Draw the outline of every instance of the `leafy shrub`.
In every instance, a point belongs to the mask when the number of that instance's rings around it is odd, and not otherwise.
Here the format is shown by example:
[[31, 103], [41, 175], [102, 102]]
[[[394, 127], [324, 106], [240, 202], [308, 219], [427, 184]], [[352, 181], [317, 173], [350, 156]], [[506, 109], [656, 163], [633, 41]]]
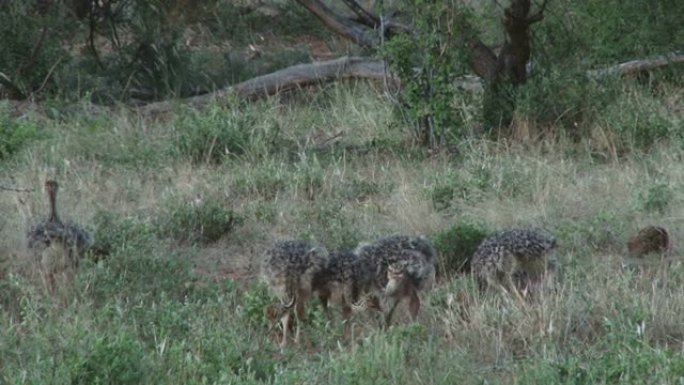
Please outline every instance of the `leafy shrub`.
[[278, 216], [278, 208], [276, 204], [271, 202], [257, 201], [253, 208], [253, 215], [257, 221], [274, 225], [276, 224]]
[[[600, 114], [603, 108], [618, 97], [618, 87], [610, 81], [602, 85], [587, 79], [584, 73], [578, 71], [541, 68], [519, 89], [517, 104], [517, 115], [542, 127], [553, 125], [563, 129], [564, 133], [573, 140], [577, 140], [588, 134], [586, 129]], [[549, 67], [554, 65], [548, 62]]]
[[[36, 287], [31, 285], [30, 281], [23, 276], [2, 271], [0, 282], [0, 307], [7, 318], [19, 323], [29, 324], [34, 321], [39, 324], [42, 312], [36, 312], [35, 308], [39, 307], [36, 303], [40, 295]], [[30, 320], [25, 318], [35, 318], [37, 319]], [[34, 310], [26, 309], [32, 307]]]
[[459, 92], [454, 80], [466, 72], [466, 52], [453, 43], [460, 35], [465, 33], [463, 26], [467, 25], [467, 13], [464, 6], [457, 8], [448, 2], [435, 2], [427, 0], [412, 0], [403, 2], [404, 11], [412, 17], [412, 23], [415, 33], [411, 35], [405, 34], [396, 36], [383, 45], [382, 53], [402, 80], [401, 107], [418, 127], [417, 136], [427, 145], [447, 144], [455, 138], [459, 140], [463, 133], [463, 119], [458, 108], [454, 107], [454, 101]]
[[242, 218], [233, 210], [224, 206], [221, 202], [213, 199], [207, 199], [199, 203], [181, 202], [170, 202], [165, 213], [160, 216], [157, 223], [160, 235], [174, 238], [182, 242], [197, 242], [208, 243], [217, 241], [226, 234], [231, 232], [242, 222]]
[[684, 40], [684, 28], [679, 17], [684, 11], [684, 4], [676, 1], [668, 1], [649, 7], [643, 7], [641, 0], [615, 1], [598, 1], [590, 0], [582, 1], [562, 0], [548, 5], [544, 21], [536, 27], [535, 40], [535, 47], [558, 63], [562, 63], [570, 67], [579, 62], [583, 64], [614, 63], [671, 51], [677, 48], [675, 42]]
[[[684, 12], [684, 6], [680, 3], [671, 2], [652, 7], [644, 8], [640, 1], [572, 1], [562, 0], [549, 5], [545, 13], [544, 21], [535, 25], [532, 52], [533, 74], [521, 89], [518, 114], [544, 127], [559, 125], [575, 140], [585, 136], [596, 120], [604, 120], [620, 139], [630, 141], [635, 136], [644, 136], [634, 142], [638, 146], [648, 146], [664, 134], [657, 117], [643, 111], [643, 106], [625, 106], [624, 89], [625, 78], [611, 78], [590, 79], [585, 75], [588, 70], [603, 68], [617, 63], [672, 51], [677, 49], [675, 36], [684, 37], [684, 29], [676, 16], [677, 12]], [[657, 26], [645, 27], [651, 20], [658, 20]], [[653, 131], [648, 127], [654, 123]], [[620, 144], [629, 146], [630, 142]]]
[[653, 97], [640, 90], [632, 91], [606, 108], [602, 115], [602, 119], [609, 130], [619, 138], [618, 149], [622, 154], [632, 149], [647, 150], [659, 141], [671, 138], [679, 130], [673, 116], [671, 121], [667, 112]]
[[270, 296], [267, 285], [263, 282], [259, 282], [253, 286], [243, 294], [243, 309], [245, 318], [257, 326], [265, 328], [269, 327], [268, 321], [265, 317], [264, 310], [265, 306], [274, 303], [274, 299]]
[[577, 354], [571, 354], [552, 360], [529, 360], [523, 364], [522, 381], [528, 383], [582, 384], [589, 383], [615, 384], [620, 383], [671, 383], [679, 381], [684, 375], [684, 360], [672, 349], [650, 343], [643, 335], [644, 324], [630, 320], [626, 320], [619, 318], [605, 318], [602, 325], [606, 334], [596, 345], [591, 345], [577, 351]]
[[489, 232], [482, 226], [469, 223], [457, 223], [448, 229], [436, 235], [433, 240], [439, 255], [439, 262], [438, 266], [439, 274], [445, 276], [461, 272], [468, 272], [470, 269], [470, 260], [473, 254], [482, 241], [487, 237]]
[[456, 191], [454, 187], [450, 185], [439, 185], [433, 187], [431, 194], [432, 199], [433, 207], [438, 210], [442, 210], [447, 208], [450, 206], [453, 199], [456, 195]]
[[263, 198], [263, 200], [273, 200], [276, 196], [287, 188], [288, 184], [292, 177], [290, 172], [286, 172], [280, 164], [275, 164], [270, 162], [263, 167], [254, 167], [244, 171], [243, 173], [236, 175], [232, 188], [232, 190], [237, 194], [253, 197], [257, 196]]
[[7, 96], [13, 98], [22, 99], [39, 90], [52, 90], [57, 85], [50, 76], [52, 69], [68, 61], [68, 55], [62, 45], [62, 36], [71, 34], [76, 26], [72, 18], [68, 18], [68, 10], [59, 2], [45, 2], [34, 0], [1, 2], [0, 7], [0, 39], [3, 43], [0, 53], [0, 66], [2, 73], [0, 80], [1, 87], [0, 98]]
[[249, 127], [253, 125], [253, 121], [245, 121], [243, 116], [215, 107], [202, 113], [194, 112], [185, 115], [177, 124], [176, 148], [181, 155], [189, 157], [194, 163], [220, 163], [224, 157], [244, 155], [248, 150], [250, 142]]
[[120, 250], [150, 250], [154, 247], [155, 229], [151, 224], [134, 217], [125, 217], [120, 214], [107, 211], [98, 211], [93, 219], [96, 230], [94, 233], [94, 238], [95, 242], [92, 249], [94, 255], [99, 257], [109, 255]]
[[311, 162], [303, 161], [297, 164], [295, 173], [294, 174], [296, 184], [305, 196], [312, 201], [319, 197], [325, 184], [325, 168], [314, 158]]
[[129, 304], [125, 313], [121, 313], [117, 306], [110, 303], [99, 312], [105, 318], [117, 317], [116, 311], [124, 317], [122, 321], [129, 325], [134, 325], [139, 339], [148, 349], [156, 349], [159, 339], [167, 338], [177, 340], [188, 338], [191, 332], [192, 323], [199, 317], [197, 311], [199, 307], [196, 302], [187, 300], [180, 302], [175, 299], [161, 296], [160, 301], [152, 303], [151, 306], [140, 306]]
[[[91, 50], [94, 70], [106, 74], [118, 84], [116, 98], [128, 99], [130, 97], [146, 100], [158, 99], [170, 95], [182, 96], [195, 86], [191, 83], [193, 71], [191, 57], [188, 47], [184, 44], [182, 39], [189, 12], [178, 12], [179, 2], [167, 2], [159, 0], [135, 0], [114, 4], [93, 4], [92, 9], [100, 16], [94, 18], [95, 33], [99, 33], [110, 42], [113, 52], [106, 55]], [[127, 39], [120, 39], [121, 31], [126, 31]]]
[[471, 192], [468, 183], [464, 183], [459, 176], [454, 173], [449, 172], [447, 175], [439, 175], [431, 186], [433, 186], [429, 191], [429, 196], [432, 202], [433, 207], [438, 210], [445, 210], [452, 206], [455, 199], [460, 198], [470, 198]]
[[277, 122], [263, 117], [263, 108], [258, 104], [243, 107], [245, 109], [235, 108], [222, 108], [217, 106], [201, 112], [193, 111], [186, 114], [177, 122], [176, 127], [177, 134], [174, 148], [182, 156], [188, 157], [195, 163], [219, 163], [226, 159], [237, 157], [248, 157], [252, 159], [258, 159], [270, 153], [280, 153], [288, 150], [288, 145], [281, 137], [279, 126]]
[[98, 338], [87, 354], [79, 359], [74, 365], [71, 384], [140, 384], [144, 382], [149, 369], [146, 364], [144, 349], [136, 339], [128, 333], [122, 332], [118, 335]]
[[208, 383], [270, 383], [276, 369], [278, 360], [274, 344], [263, 344], [255, 343], [255, 336], [245, 335], [244, 329], [232, 327], [208, 332], [201, 343], [201, 350], [202, 373]]
[[323, 244], [331, 248], [343, 248], [354, 247], [361, 240], [360, 231], [354, 216], [344, 209], [342, 203], [337, 201], [329, 200], [304, 210], [303, 217], [305, 222], [305, 226], [308, 230], [303, 234], [303, 238], [313, 238], [318, 240]]
[[668, 207], [674, 196], [673, 192], [669, 185], [664, 183], [658, 183], [649, 187], [646, 191], [639, 194], [639, 207], [646, 212], [655, 212], [663, 215]]
[[151, 302], [158, 301], [162, 298], [168, 298], [181, 300], [193, 292], [196, 278], [192, 272], [189, 259], [186, 255], [176, 254], [163, 250], [153, 252], [142, 250], [127, 249], [117, 251], [87, 274], [79, 276], [79, 280], [88, 296], [92, 297], [96, 304], [106, 304], [114, 299], [135, 302]]
[[215, 1], [211, 6], [207, 7], [208, 14], [212, 16], [206, 22], [207, 26], [214, 35], [220, 38], [227, 38], [243, 44], [253, 41], [255, 35], [272, 34], [278, 34], [278, 36], [298, 36], [303, 35], [323, 37], [329, 34], [320, 21], [311, 18], [311, 14], [304, 7], [296, 6], [288, 2], [269, 2], [267, 7], [277, 15], [272, 16], [254, 9], [254, 4], [235, 2]]
[[380, 183], [360, 177], [353, 177], [355, 178], [345, 179], [339, 189], [340, 196], [347, 200], [358, 201], [362, 201], [374, 196], [376, 196], [385, 192], [391, 191], [391, 186], [384, 185]]
[[563, 221], [555, 226], [555, 232], [562, 245], [572, 245], [581, 246], [581, 252], [594, 251], [606, 252], [613, 250], [621, 250], [623, 246], [622, 240], [619, 234], [624, 234], [627, 230], [624, 223], [629, 223], [630, 218], [620, 217], [618, 212], [613, 209], [608, 208], [600, 210], [593, 215], [580, 221], [572, 220]]
[[11, 118], [9, 111], [9, 106], [5, 103], [0, 103], [0, 160], [6, 159], [17, 153], [27, 144], [31, 141], [37, 139], [39, 135], [37, 127], [31, 122], [24, 120], [16, 120]]

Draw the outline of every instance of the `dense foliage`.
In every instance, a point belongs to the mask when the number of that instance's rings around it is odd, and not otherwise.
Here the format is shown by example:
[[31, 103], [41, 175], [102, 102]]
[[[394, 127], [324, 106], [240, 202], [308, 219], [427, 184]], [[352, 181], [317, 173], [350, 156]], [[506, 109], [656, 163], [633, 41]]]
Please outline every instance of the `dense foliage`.
[[[440, 50], [461, 32], [459, 21], [466, 17], [487, 44], [497, 45], [501, 38], [499, 2], [485, 2], [460, 12], [434, 0], [385, 1], [404, 10], [396, 18], [419, 26], [416, 36], [397, 37], [380, 49], [407, 81], [399, 108], [380, 85], [346, 81], [257, 101], [217, 100], [199, 111], [182, 105], [157, 116], [109, 103], [190, 95], [313, 58], [311, 46], [325, 45], [336, 55], [356, 51], [330, 35], [299, 5], [289, 1], [110, 1], [112, 15], [97, 14], [94, 38], [97, 58], [89, 45], [90, 21], [71, 8], [74, 1], [0, 1], [0, 94], [7, 99], [26, 97], [37, 103], [0, 102], [0, 383], [21, 384], [387, 384], [391, 383], [468, 384], [553, 383], [566, 384], [681, 383], [683, 378], [684, 270], [680, 259], [684, 192], [683, 71], [675, 65], [643, 76], [596, 80], [585, 76], [588, 69], [680, 48], [684, 1], [550, 1], [545, 20], [534, 26], [532, 77], [519, 91], [510, 138], [482, 137], [479, 96], [453, 88], [452, 81], [467, 71], [461, 51]], [[265, 247], [283, 238], [307, 238], [334, 250], [397, 233], [424, 234], [437, 248], [439, 276], [434, 290], [424, 293], [418, 323], [409, 322], [404, 303], [397, 310], [395, 326], [382, 330], [376, 312], [363, 312], [352, 316], [352, 338], [345, 341], [337, 307], [326, 315], [315, 299], [302, 322], [302, 341], [282, 351], [277, 348], [278, 326], [271, 329], [263, 308], [275, 300], [258, 275]], [[554, 285], [526, 306], [478, 291], [468, 272], [468, 259], [482, 238], [498, 230], [520, 226], [544, 227], [558, 239]], [[26, 251], [25, 230], [45, 215], [46, 203], [41, 187], [46, 177], [60, 180], [59, 213], [93, 231], [95, 243], [73, 277], [58, 273], [56, 292], [49, 292], [40, 259]], [[627, 237], [645, 224], [663, 225], [673, 234], [672, 258], [631, 267], [624, 257]], [[434, 142], [459, 146], [428, 149], [416, 144], [415, 124], [428, 110], [434, 118]], [[411, 5], [425, 7], [425, 14], [411, 13]], [[411, 72], [417, 64], [429, 72]], [[37, 50], [44, 26], [48, 31]]]

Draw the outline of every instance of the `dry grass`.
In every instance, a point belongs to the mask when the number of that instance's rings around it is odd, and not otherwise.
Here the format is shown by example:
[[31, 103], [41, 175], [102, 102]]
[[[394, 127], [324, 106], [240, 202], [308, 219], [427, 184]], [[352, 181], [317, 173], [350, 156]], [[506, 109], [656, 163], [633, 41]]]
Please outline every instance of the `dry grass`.
[[[63, 316], [46, 307], [44, 318], [55, 330], [79, 317], [80, 333], [128, 333], [138, 327], [142, 337], [132, 337], [150, 369], [178, 374], [176, 381], [194, 381], [204, 369], [182, 370], [179, 357], [160, 354], [159, 325], [196, 324], [178, 329], [173, 346], [196, 350], [198, 362], [205, 362], [214, 351], [234, 351], [233, 345], [249, 350], [254, 357], [250, 367], [264, 382], [347, 379], [373, 382], [362, 374], [372, 366], [401, 382], [418, 375], [426, 382], [445, 383], [456, 374], [503, 383], [533, 378], [561, 381], [554, 364], [579, 372], [585, 366], [572, 364], [573, 355], [582, 363], [613, 364], [604, 353], [610, 349], [653, 358], [653, 365], [668, 365], [638, 349], [642, 341], [653, 351], [680, 352], [684, 342], [681, 326], [684, 322], [684, 275], [681, 270], [684, 167], [679, 167], [683, 152], [675, 143], [660, 143], [649, 152], [598, 162], [592, 152], [560, 140], [537, 143], [522, 139], [512, 144], [472, 140], [460, 146], [460, 155], [430, 154], [411, 145], [408, 129], [396, 121], [384, 99], [363, 85], [332, 87], [307, 106], [269, 101], [249, 107], [259, 117], [245, 129], [255, 133], [244, 155], [226, 158], [220, 163], [193, 162], [174, 150], [174, 138], [184, 126], [176, 125], [186, 111], [169, 121], [153, 122], [121, 112], [100, 122], [78, 117], [67, 123], [48, 122], [51, 138], [34, 142], [6, 165], [2, 175], [17, 186], [36, 189], [32, 193], [0, 193], [1, 226], [0, 246], [7, 283], [26, 303], [38, 306], [51, 300], [33, 292], [41, 284], [31, 277], [24, 251], [24, 230], [47, 210], [40, 186], [47, 176], [61, 181], [59, 204], [63, 217], [73, 218], [101, 232], [121, 232], [123, 228], [96, 229], [100, 212], [135, 219], [134, 234], [151, 228], [141, 253], [117, 243], [114, 258], [82, 266], [77, 280], [62, 295]], [[542, 226], [552, 231], [561, 243], [556, 255], [561, 266], [555, 286], [524, 308], [496, 296], [480, 296], [468, 276], [444, 282], [428, 296], [419, 326], [404, 324], [382, 333], [374, 325], [374, 313], [354, 316], [355, 344], [339, 347], [340, 328], [312, 308], [304, 332], [301, 359], [276, 359], [250, 349], [253, 343], [268, 352], [272, 343], [265, 334], [263, 308], [271, 300], [253, 280], [264, 249], [278, 238], [312, 237], [330, 247], [346, 246], [394, 233], [416, 233], [432, 237], [460, 221], [475, 221], [494, 231], [515, 226]], [[212, 202], [238, 213], [242, 222], [215, 242], [190, 244], [158, 235], [154, 227], [182, 208], [199, 202]], [[673, 239], [672, 263], [641, 271], [622, 270], [621, 261], [627, 236], [648, 223], [668, 227]], [[135, 295], [139, 283], [119, 284], [117, 280], [141, 273], [129, 265], [153, 255], [165, 260], [186, 259], [198, 274], [196, 283], [158, 281], [179, 297], [155, 297], [149, 286]], [[52, 331], [27, 323], [28, 339], [8, 345], [42, 355]], [[25, 308], [6, 300], [3, 328], [10, 330], [16, 319], [31, 320]], [[274, 152], [264, 133], [276, 121], [281, 141], [292, 147], [285, 153]], [[328, 135], [345, 132], [327, 151], [313, 151], [315, 133], [321, 131]], [[191, 321], [149, 320], [164, 305]], [[51, 380], [47, 367], [32, 361], [33, 379]], [[106, 313], [119, 306], [123, 315], [109, 328]], [[243, 285], [223, 291], [208, 284], [230, 282], [229, 278]], [[434, 205], [438, 185], [455, 192]], [[420, 358], [404, 368], [402, 363], [409, 351], [419, 351]], [[194, 297], [186, 291], [194, 285], [215, 291]], [[15, 379], [19, 361], [10, 359], [7, 369]], [[396, 313], [400, 323], [408, 318], [403, 305]], [[525, 137], [533, 137], [534, 127], [524, 124]], [[139, 309], [128, 302], [138, 294], [141, 298]], [[77, 336], [77, 329], [67, 328], [64, 335]], [[586, 377], [601, 382], [601, 372]], [[337, 357], [322, 363], [318, 355]], [[233, 359], [222, 355], [220, 364]], [[68, 352], [68, 343], [58, 344]]]

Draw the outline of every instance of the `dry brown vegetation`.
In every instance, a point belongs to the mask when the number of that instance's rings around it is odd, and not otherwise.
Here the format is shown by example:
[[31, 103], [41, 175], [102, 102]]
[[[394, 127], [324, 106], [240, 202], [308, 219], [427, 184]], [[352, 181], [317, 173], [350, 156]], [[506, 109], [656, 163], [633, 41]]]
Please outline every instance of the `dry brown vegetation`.
[[[573, 71], [588, 69], [570, 47], [582, 47], [592, 66], [641, 56], [644, 47], [607, 47], [578, 32], [604, 14], [609, 2], [550, 2], [548, 11], [557, 24], [540, 22], [539, 43], [560, 42], [542, 52], [540, 63], [556, 65], [533, 76], [521, 94], [509, 137], [487, 138], [482, 132], [479, 96], [459, 93], [450, 104], [463, 121], [450, 145], [429, 150], [416, 143], [414, 122], [405, 119], [381, 85], [355, 81], [326, 85], [248, 103], [216, 100], [200, 111], [180, 105], [161, 117], [126, 108], [50, 100], [16, 114], [0, 102], [0, 262], [0, 382], [57, 384], [344, 383], [473, 383], [679, 383], [684, 377], [684, 307], [683, 224], [684, 212], [683, 77], [677, 68], [643, 78], [584, 82]], [[417, 322], [412, 322], [406, 304], [399, 305], [392, 326], [384, 331], [376, 311], [351, 316], [351, 339], [346, 341], [339, 313], [329, 319], [315, 302], [306, 309], [301, 345], [278, 351], [278, 334], [270, 330], [274, 298], [257, 278], [265, 250], [278, 239], [308, 239], [332, 249], [350, 247], [392, 234], [423, 234], [436, 243], [439, 263], [436, 288], [422, 294]], [[496, 295], [481, 295], [466, 270], [458, 238], [525, 226], [546, 228], [558, 241], [554, 281], [524, 305]], [[61, 217], [77, 221], [92, 231], [96, 242], [72, 279], [64, 279], [52, 295], [40, 279], [38, 263], [26, 250], [26, 230], [48, 210], [41, 187], [46, 179], [59, 180]], [[667, 228], [671, 245], [667, 260], [653, 258], [644, 270], [623, 267], [629, 237], [650, 224]], [[618, 22], [607, 18], [592, 33], [608, 41]], [[624, 42], [649, 42], [648, 29], [636, 27]], [[626, 1], [624, 15], [646, 12]], [[329, 48], [349, 46], [332, 38]], [[566, 33], [566, 18], [576, 36]], [[210, 35], [188, 36], [200, 42]]]

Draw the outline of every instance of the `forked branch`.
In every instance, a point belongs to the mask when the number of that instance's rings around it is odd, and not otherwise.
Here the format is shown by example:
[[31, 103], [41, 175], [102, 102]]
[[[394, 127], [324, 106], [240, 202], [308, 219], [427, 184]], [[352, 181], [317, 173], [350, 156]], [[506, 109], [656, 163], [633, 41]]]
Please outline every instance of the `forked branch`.
[[354, 22], [339, 15], [318, 0], [295, 0], [321, 20], [324, 24], [334, 32], [350, 40], [363, 47], [370, 48], [377, 46], [378, 40], [372, 33], [356, 25]]
[[359, 22], [369, 27], [375, 28], [381, 24], [380, 18], [368, 11], [358, 4], [358, 2], [354, 0], [341, 0], [357, 15]]

